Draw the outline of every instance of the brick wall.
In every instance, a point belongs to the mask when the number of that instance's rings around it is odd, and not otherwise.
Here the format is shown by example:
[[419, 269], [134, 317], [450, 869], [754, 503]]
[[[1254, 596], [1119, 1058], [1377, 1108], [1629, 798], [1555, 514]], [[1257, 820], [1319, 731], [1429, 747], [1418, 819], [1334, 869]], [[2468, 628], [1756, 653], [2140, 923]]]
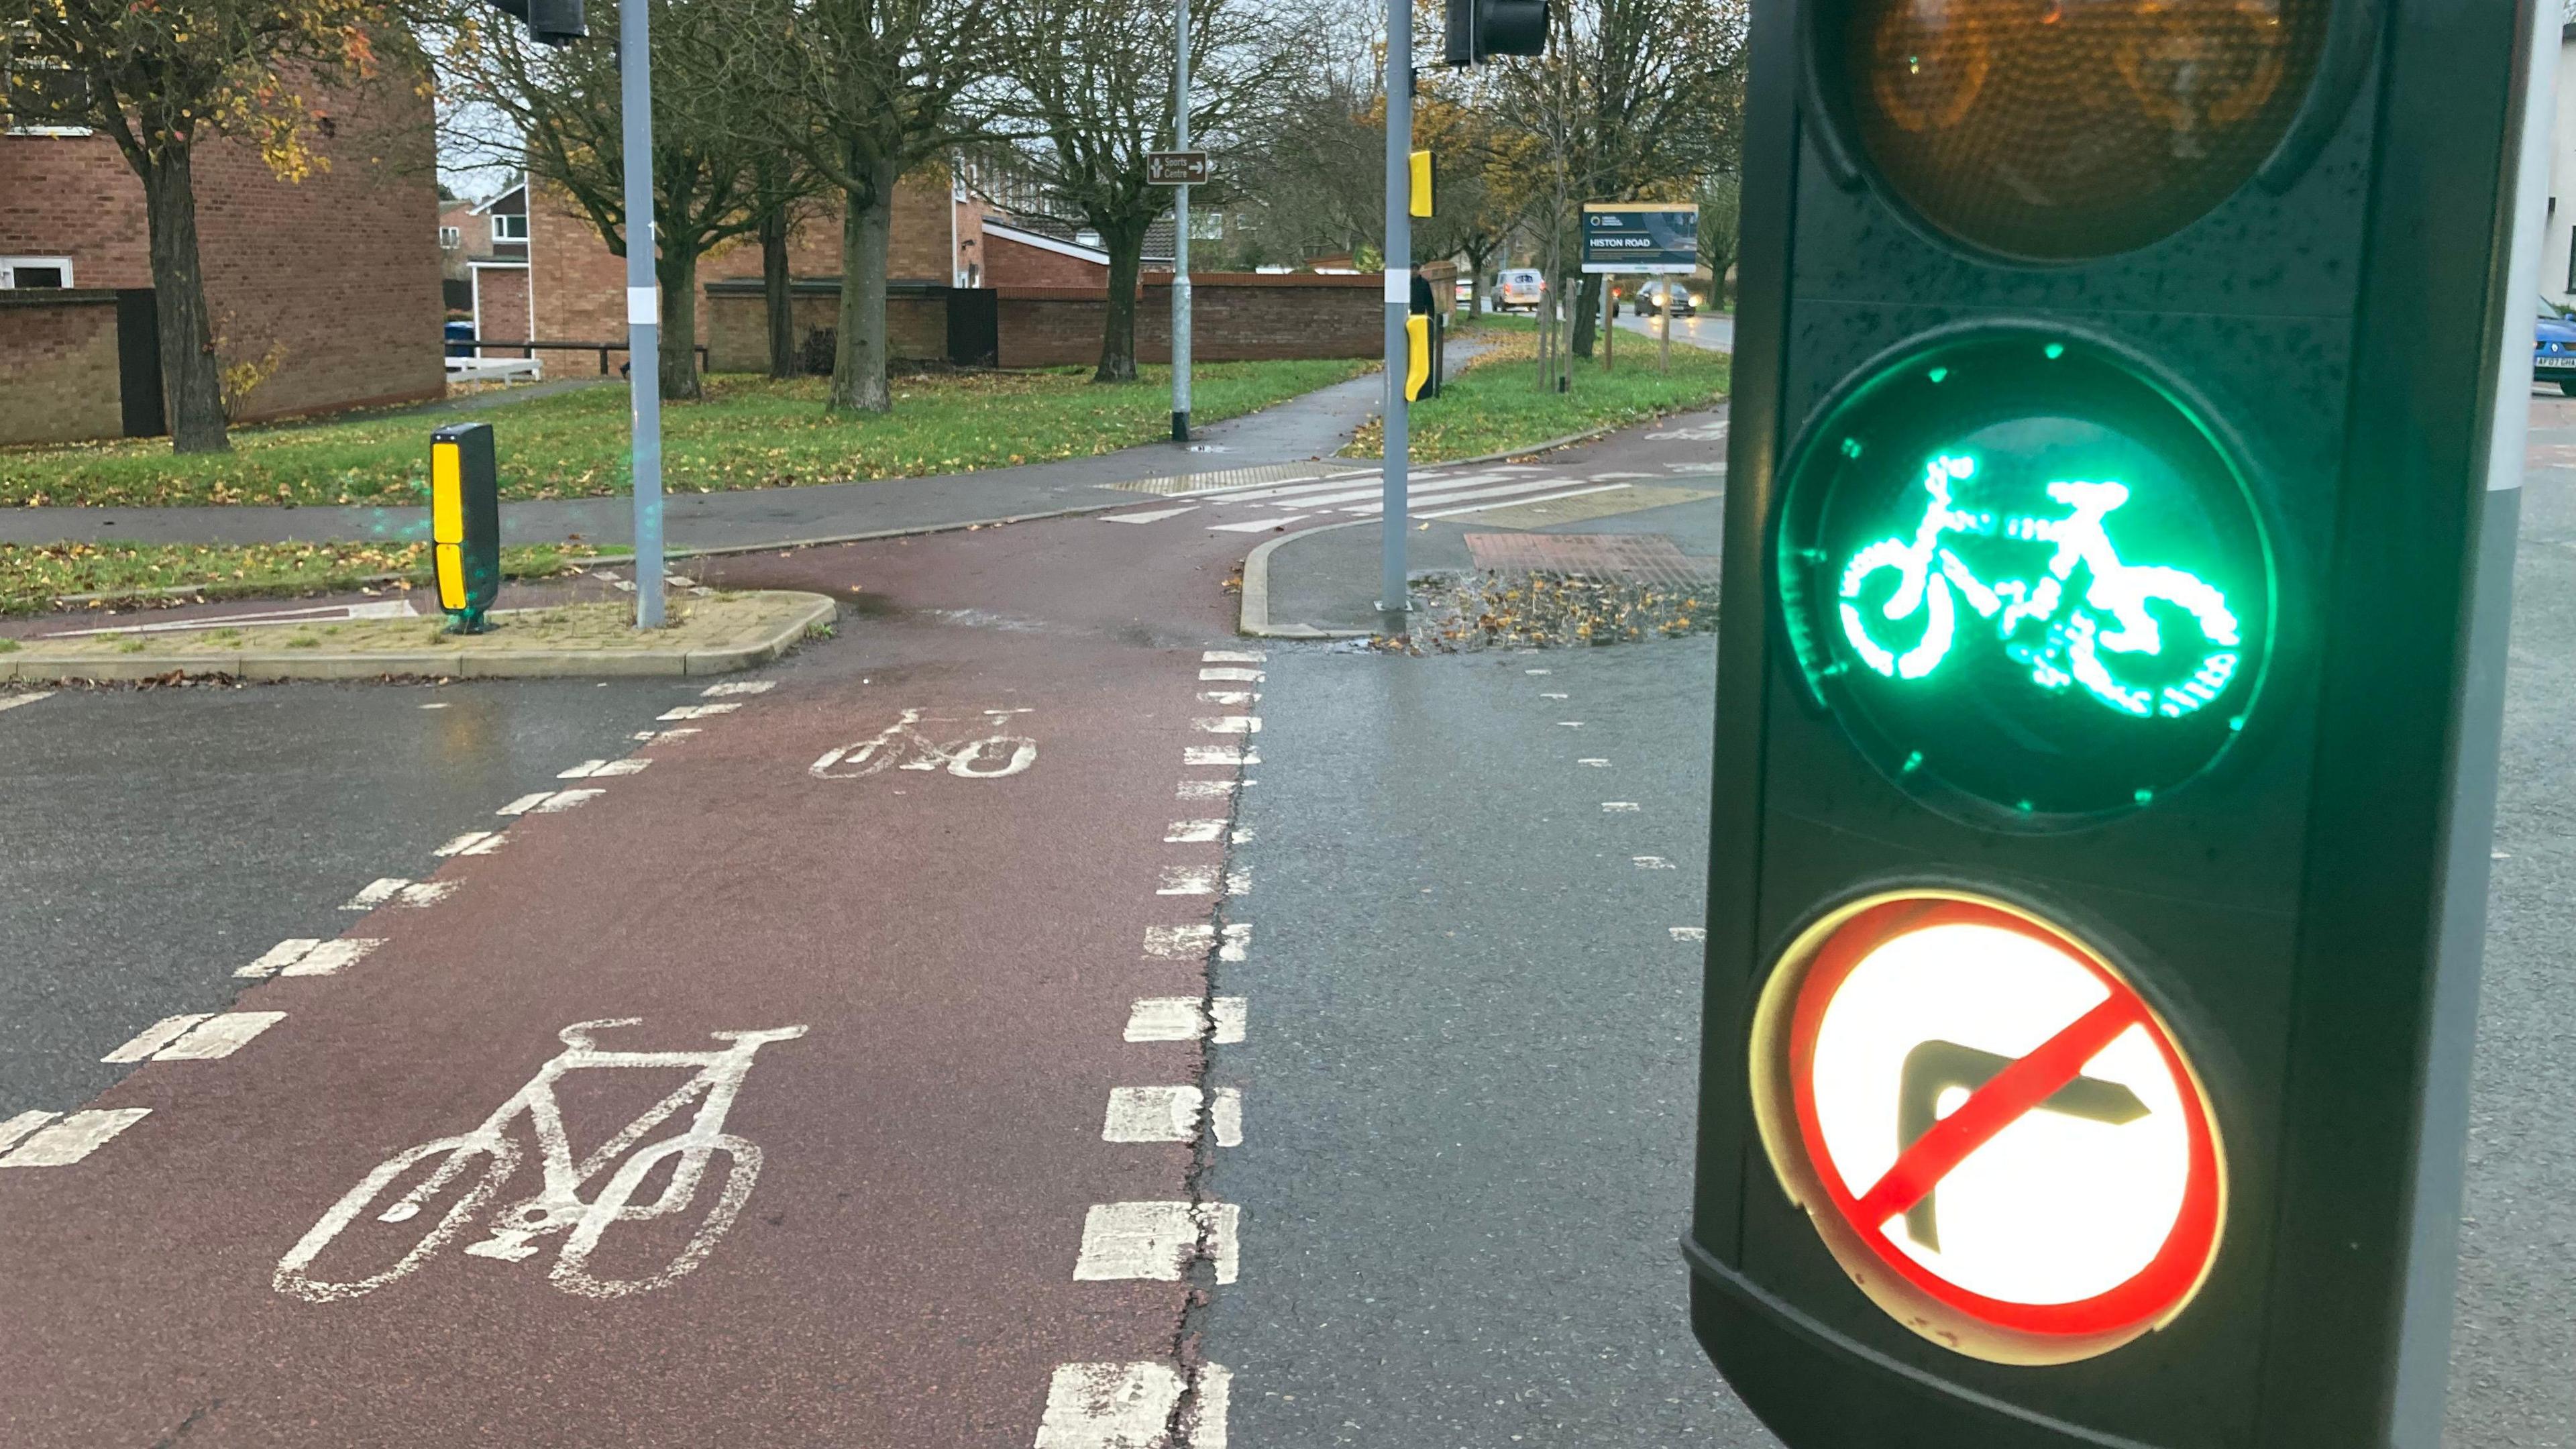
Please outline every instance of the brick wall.
[[[1383, 281], [1380, 275], [1192, 273], [1193, 359], [1204, 361], [1376, 356], [1383, 350]], [[1093, 364], [1098, 360], [1107, 304], [1106, 289], [1095, 287], [1007, 287], [999, 290], [1000, 365], [1011, 368]], [[1136, 347], [1139, 361], [1169, 361], [1170, 278], [1166, 275], [1145, 278], [1136, 316]]]
[[114, 291], [84, 288], [60, 292], [0, 292], [0, 444], [66, 442], [120, 436], [123, 425], [119, 376], [116, 297]]
[[[475, 266], [477, 337], [535, 340], [530, 330], [529, 270], [525, 267]], [[478, 354], [484, 357], [523, 357], [531, 355], [527, 349], [486, 350]]]
[[[610, 252], [585, 214], [566, 197], [540, 185], [531, 206], [532, 283], [538, 340], [617, 340], [625, 337], [624, 260]], [[980, 233], [980, 214], [953, 202], [945, 170], [933, 166], [903, 179], [896, 192], [889, 242], [889, 280], [950, 284], [953, 227], [967, 224]], [[709, 346], [710, 370], [766, 369], [765, 338], [746, 354], [732, 336], [720, 344], [715, 335], [715, 302], [708, 284], [761, 276], [762, 262], [757, 237], [743, 236], [700, 258], [700, 340]], [[842, 213], [836, 199], [827, 198], [790, 232], [789, 270], [792, 277], [837, 277], [841, 272]], [[800, 338], [807, 327], [805, 302], [796, 302]], [[944, 354], [944, 313], [936, 347], [931, 356]], [[729, 328], [740, 309], [739, 299], [727, 311]], [[832, 326], [829, 305], [817, 326]], [[897, 325], [898, 344], [906, 336]]]
[[1107, 279], [1107, 265], [1018, 240], [997, 230], [982, 231], [982, 247], [986, 260], [985, 284], [998, 288], [1047, 287], [1105, 287]]
[[[390, 73], [383, 84], [332, 103], [333, 135], [315, 143], [330, 165], [299, 183], [279, 181], [250, 145], [218, 139], [201, 144], [194, 158], [200, 257], [219, 350], [228, 367], [247, 364], [265, 374], [234, 406], [236, 421], [440, 396], [445, 384], [436, 338], [443, 318], [434, 182], [417, 154], [427, 133], [428, 102]], [[82, 287], [149, 287], [148, 237], [141, 187], [107, 137], [0, 136], [0, 253], [71, 256], [75, 282]]]
[[[756, 278], [723, 279], [709, 287], [701, 318], [702, 342], [708, 347], [708, 371], [765, 372], [768, 366], [766, 302]], [[887, 322], [891, 355], [897, 362], [938, 362], [947, 359], [946, 287], [896, 283], [887, 301]], [[791, 284], [790, 307], [800, 351], [816, 332], [837, 330], [839, 293], [838, 278], [803, 278]]]

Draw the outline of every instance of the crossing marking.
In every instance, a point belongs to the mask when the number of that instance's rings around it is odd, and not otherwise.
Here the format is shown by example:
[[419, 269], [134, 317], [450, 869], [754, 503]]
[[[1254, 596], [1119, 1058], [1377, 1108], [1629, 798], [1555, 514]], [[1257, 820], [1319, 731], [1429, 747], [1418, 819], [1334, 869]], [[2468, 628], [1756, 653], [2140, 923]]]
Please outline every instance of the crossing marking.
[[677, 706], [655, 717], [660, 721], [671, 722], [715, 717], [738, 710], [741, 706], [737, 701], [705, 704]]
[[1577, 763], [1582, 766], [1597, 768], [1608, 768], [1611, 763], [1610, 759], [1597, 757], [1578, 758]]
[[747, 696], [763, 694], [776, 688], [776, 681], [732, 681], [714, 684], [701, 691], [701, 698], [717, 698], [729, 696]]
[[602, 788], [578, 788], [558, 791], [540, 791], [518, 798], [495, 813], [513, 817], [532, 813], [552, 814], [575, 808], [605, 793]]
[[1191, 504], [1182, 506], [1136, 513], [1101, 515], [1101, 521], [1134, 524], [1145, 524], [1159, 521], [1195, 511], [1201, 505]]
[[197, 1013], [165, 1018], [100, 1060], [107, 1063], [135, 1063], [145, 1061], [212, 1060], [230, 1056], [286, 1016], [284, 1012], [258, 1011], [215, 1014]]
[[1147, 956], [1161, 959], [1192, 960], [1203, 959], [1212, 947], [1218, 952], [1218, 960], [1241, 963], [1247, 959], [1252, 926], [1247, 922], [1235, 922], [1219, 927], [1212, 924], [1168, 925], [1148, 926], [1145, 933], [1144, 951]]
[[1683, 926], [1675, 926], [1667, 928], [1675, 941], [1700, 941], [1706, 939], [1707, 932], [1705, 927]]
[[1246, 998], [1217, 996], [1204, 1004], [1196, 997], [1141, 998], [1133, 1003], [1123, 1039], [1131, 1043], [1208, 1040], [1216, 1044], [1237, 1044], [1245, 1040], [1248, 1014]]
[[1195, 718], [1192, 722], [1194, 728], [1204, 733], [1221, 734], [1251, 734], [1260, 732], [1261, 722], [1258, 717], [1241, 715]]
[[1205, 664], [1259, 664], [1267, 662], [1266, 651], [1209, 650], [1202, 653], [1201, 662]]
[[459, 835], [436, 849], [434, 855], [444, 858], [463, 855], [476, 856], [493, 853], [507, 843], [506, 834], [496, 831], [473, 831]]
[[1641, 812], [1641, 806], [1638, 802], [1620, 801], [1604, 801], [1601, 806], [1603, 813], [1622, 813]]
[[1201, 682], [1260, 683], [1266, 681], [1266, 672], [1260, 669], [1237, 667], [1202, 667], [1197, 674]]
[[[149, 1114], [149, 1108], [79, 1110], [56, 1120], [50, 1115], [0, 1158], [0, 1168], [69, 1166], [75, 1165]], [[15, 1118], [12, 1125], [25, 1119]]]
[[[1201, 1363], [1192, 1383], [1172, 1364], [1154, 1361], [1061, 1364], [1053, 1371], [1034, 1449], [1182, 1449], [1167, 1438], [1174, 1414], [1183, 1412], [1186, 1449], [1226, 1449], [1231, 1373], [1224, 1365]], [[1182, 1404], [1185, 1385], [1196, 1388], [1188, 1408]]]
[[1073, 1277], [1077, 1281], [1178, 1281], [1196, 1261], [1212, 1261], [1218, 1285], [1232, 1285], [1239, 1276], [1239, 1209], [1235, 1204], [1179, 1201], [1132, 1201], [1093, 1205], [1087, 1212]]
[[455, 881], [414, 882], [403, 878], [380, 878], [367, 886], [340, 907], [342, 911], [365, 912], [385, 906], [416, 908], [430, 906], [454, 893], [460, 883]]
[[1314, 516], [1310, 514], [1292, 514], [1230, 523], [1209, 525], [1209, 530], [1238, 533], [1253, 533], [1282, 528]]
[[283, 967], [299, 961], [321, 944], [320, 938], [289, 938], [278, 943], [254, 961], [236, 970], [235, 977], [264, 978], [275, 974]]
[[1178, 821], [1170, 823], [1163, 843], [1201, 843], [1218, 841], [1230, 822], [1220, 818]]
[[1198, 1086], [1188, 1085], [1113, 1088], [1107, 1106], [1102, 1135], [1105, 1141], [1123, 1143], [1187, 1143], [1197, 1140], [1203, 1111], [1214, 1140], [1221, 1147], [1241, 1144], [1241, 1095], [1238, 1088], [1218, 1088], [1211, 1104]]
[[1260, 764], [1261, 760], [1256, 748], [1233, 746], [1186, 746], [1184, 752], [1184, 766], [1247, 766]]
[[1671, 861], [1657, 855], [1640, 855], [1632, 857], [1633, 863], [1640, 869], [1661, 870], [1678, 869]]
[[1185, 779], [1177, 783], [1176, 799], [1207, 799], [1231, 797], [1237, 787], [1238, 781], [1231, 779]]
[[275, 974], [284, 977], [304, 977], [334, 974], [367, 956], [384, 943], [381, 938], [342, 938], [318, 943], [296, 960], [279, 968]]
[[558, 779], [574, 779], [623, 776], [641, 773], [653, 762], [649, 758], [631, 757], [617, 760], [592, 759], [558, 773]]

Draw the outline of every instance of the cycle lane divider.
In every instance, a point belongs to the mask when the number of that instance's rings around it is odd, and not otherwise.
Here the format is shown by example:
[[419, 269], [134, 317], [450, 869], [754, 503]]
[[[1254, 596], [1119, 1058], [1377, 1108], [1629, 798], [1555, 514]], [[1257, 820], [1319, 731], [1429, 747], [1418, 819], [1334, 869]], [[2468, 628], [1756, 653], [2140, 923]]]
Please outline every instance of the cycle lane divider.
[[[1170, 662], [1163, 652], [945, 628], [859, 650], [817, 650], [778, 693], [669, 746], [577, 809], [496, 820], [506, 855], [459, 847], [436, 876], [459, 887], [423, 909], [381, 905], [351, 927], [380, 944], [313, 976], [295, 969], [332, 942], [284, 942], [241, 1007], [287, 1014], [249, 1049], [180, 1069], [151, 1061], [99, 1103], [164, 1119], [69, 1174], [0, 1174], [0, 1215], [28, 1229], [0, 1284], [40, 1320], [1, 1351], [0, 1435], [15, 1443], [152, 1442], [192, 1416], [208, 1443], [319, 1443], [470, 1442], [504, 1421], [532, 1441], [583, 1443], [761, 1431], [850, 1442], [1033, 1443], [1051, 1369], [1070, 1360], [1166, 1356], [1182, 1290], [1164, 1282], [1077, 1283], [1066, 1227], [1091, 1203], [1180, 1197], [1190, 1149], [1179, 1141], [1104, 1144], [1102, 1108], [1116, 1086], [1190, 1081], [1198, 1040], [1128, 1041], [1135, 1001], [1205, 998], [1199, 962], [1138, 955], [1148, 927], [1173, 923], [1157, 854], [1195, 701], [1141, 714], [1120, 670]], [[1020, 750], [844, 779], [816, 778], [812, 762], [919, 709], [986, 726], [991, 705], [1036, 757], [996, 778]], [[753, 1053], [738, 1076], [698, 1080], [731, 1033], [790, 1031]], [[149, 1294], [105, 1269], [136, 1260], [168, 1265]], [[1173, 1069], [1136, 1075], [1135, 1053], [1163, 1053]], [[544, 1112], [556, 1112], [566, 1146], [550, 1154]], [[546, 1159], [573, 1183], [546, 1199]]]

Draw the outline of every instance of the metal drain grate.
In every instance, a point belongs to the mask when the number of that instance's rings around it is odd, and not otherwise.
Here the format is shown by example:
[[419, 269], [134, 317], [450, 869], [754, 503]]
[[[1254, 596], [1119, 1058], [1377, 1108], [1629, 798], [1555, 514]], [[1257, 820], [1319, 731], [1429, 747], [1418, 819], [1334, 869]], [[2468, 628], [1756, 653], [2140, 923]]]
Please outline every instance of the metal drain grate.
[[1349, 462], [1308, 461], [1244, 467], [1226, 470], [1150, 478], [1100, 485], [1114, 489], [1167, 496], [1249, 485], [1294, 482], [1371, 472], [1375, 469], [1355, 468]]
[[1718, 559], [1686, 556], [1670, 536], [1659, 534], [1470, 533], [1463, 538], [1477, 569], [1489, 572], [1534, 572], [1681, 585], [1714, 581], [1718, 575]]

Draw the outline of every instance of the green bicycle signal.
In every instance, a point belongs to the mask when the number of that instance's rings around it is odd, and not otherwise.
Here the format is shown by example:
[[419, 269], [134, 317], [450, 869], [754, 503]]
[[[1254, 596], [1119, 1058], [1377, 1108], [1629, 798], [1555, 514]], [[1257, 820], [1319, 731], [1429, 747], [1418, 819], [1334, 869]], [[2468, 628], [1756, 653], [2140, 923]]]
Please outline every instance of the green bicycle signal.
[[[2181, 719], [2218, 700], [2235, 677], [2241, 660], [2240, 622], [2220, 590], [2181, 567], [2131, 564], [2120, 557], [2105, 524], [2131, 498], [2128, 486], [2115, 481], [2058, 480], [2045, 483], [2045, 495], [2068, 510], [2061, 516], [1971, 510], [1958, 506], [1953, 485], [1976, 476], [1977, 460], [1965, 454], [1932, 456], [1922, 476], [1923, 510], [1911, 533], [1881, 538], [1857, 549], [1840, 572], [1837, 602], [1842, 631], [1863, 665], [1886, 679], [1912, 681], [1933, 678], [1958, 643], [1958, 600], [1991, 625], [1994, 638], [2037, 688], [2055, 695], [2078, 686], [2103, 707], [2131, 717]], [[2034, 577], [1983, 580], [1946, 540], [1954, 537], [1997, 538], [2047, 547], [2048, 553]], [[1921, 627], [1911, 642], [1883, 643], [1872, 619]], [[2199, 640], [2181, 639], [2185, 619]], [[1877, 596], [1892, 572], [1894, 587]], [[2167, 605], [2163, 622], [2152, 605]]]

